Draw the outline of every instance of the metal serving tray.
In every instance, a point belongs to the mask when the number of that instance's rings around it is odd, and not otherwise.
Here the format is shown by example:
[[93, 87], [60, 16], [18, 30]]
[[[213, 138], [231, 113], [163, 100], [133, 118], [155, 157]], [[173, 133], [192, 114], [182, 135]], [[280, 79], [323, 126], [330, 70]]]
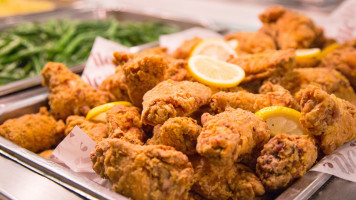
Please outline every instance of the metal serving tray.
[[[193, 27], [198, 26], [202, 27], [211, 28], [218, 27], [207, 23], [206, 22], [196, 21], [180, 18], [180, 19], [165, 15], [159, 15], [161, 16], [145, 13], [139, 13], [131, 12], [127, 10], [115, 10], [93, 9], [62, 8], [49, 12], [18, 16], [4, 18], [0, 19], [0, 31], [6, 28], [13, 26], [22, 22], [37, 21], [44, 21], [50, 18], [69, 18], [82, 20], [97, 19], [105, 19], [109, 17], [113, 17], [118, 20], [123, 21], [128, 20], [132, 21], [145, 22], [160, 22], [177, 28], [183, 30]], [[9, 83], [0, 87], [0, 97], [11, 93], [20, 91], [40, 84], [42, 79], [40, 75], [36, 76]], [[76, 73], [80, 73], [84, 68], [84, 64], [70, 68]], [[145, 45], [147, 46], [153, 46], [158, 45], [158, 42], [153, 42], [151, 43]]]

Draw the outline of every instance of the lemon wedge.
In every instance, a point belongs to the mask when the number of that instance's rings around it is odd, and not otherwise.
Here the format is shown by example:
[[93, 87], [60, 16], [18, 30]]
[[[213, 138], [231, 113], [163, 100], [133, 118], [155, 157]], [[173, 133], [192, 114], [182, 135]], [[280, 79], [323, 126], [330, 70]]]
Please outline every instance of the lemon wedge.
[[301, 113], [293, 109], [281, 106], [272, 106], [270, 107], [266, 107], [256, 112], [255, 114], [265, 120], [268, 126], [271, 131], [271, 136], [274, 136], [281, 133], [297, 135], [301, 135], [306, 134], [305, 130], [302, 127], [300, 121], [299, 121], [301, 117]]
[[318, 48], [313, 48], [309, 49], [297, 49], [295, 53], [296, 53], [296, 56], [297, 60], [300, 59], [308, 59], [313, 58], [311, 59], [319, 58], [321, 53], [321, 50]]
[[324, 48], [321, 52], [321, 53], [320, 57], [322, 58], [324, 57], [332, 51], [336, 49], [340, 46], [338, 43], [334, 43]]
[[93, 108], [87, 113], [86, 120], [88, 120], [96, 122], [101, 122], [105, 123], [106, 121], [106, 112], [111, 109], [116, 105], [132, 106], [133, 105], [129, 102], [125, 101], [116, 101], [118, 102], [113, 102], [101, 105]]
[[237, 85], [242, 81], [245, 76], [245, 73], [243, 69], [237, 65], [236, 65], [215, 59], [208, 56], [201, 55], [191, 56], [188, 62], [188, 67], [190, 71], [194, 78], [195, 78], [200, 82], [207, 85], [226, 88], [233, 87]]
[[196, 45], [193, 50], [191, 54], [191, 56], [202, 55], [208, 56], [216, 59], [225, 61], [232, 56], [236, 56], [236, 54], [235, 50], [231, 47], [229, 43], [228, 44], [225, 40], [219, 39], [205, 39]]

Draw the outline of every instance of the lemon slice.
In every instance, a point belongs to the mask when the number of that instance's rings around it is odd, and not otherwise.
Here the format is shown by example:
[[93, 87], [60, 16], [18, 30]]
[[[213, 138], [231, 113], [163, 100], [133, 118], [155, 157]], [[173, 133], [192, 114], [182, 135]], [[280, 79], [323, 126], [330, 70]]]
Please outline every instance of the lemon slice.
[[303, 59], [318, 58], [320, 57], [321, 51], [319, 48], [313, 48], [309, 49], [297, 49], [296, 52], [296, 58], [299, 59]]
[[236, 53], [235, 50], [231, 47], [229, 43], [228, 44], [225, 40], [219, 39], [205, 39], [196, 45], [193, 50], [191, 54], [191, 56], [202, 55], [208, 56], [217, 59], [225, 61], [230, 58], [231, 55], [236, 57]]
[[106, 112], [111, 109], [116, 105], [132, 106], [133, 105], [129, 102], [125, 101], [116, 101], [118, 102], [113, 102], [101, 105], [93, 108], [87, 113], [86, 120], [88, 120], [98, 122], [106, 122]]
[[297, 135], [301, 135], [306, 134], [305, 130], [302, 127], [300, 121], [299, 121], [301, 117], [301, 113], [293, 109], [281, 106], [270, 106], [272, 107], [267, 107], [262, 109], [255, 113], [258, 116], [265, 120], [268, 126], [271, 131], [271, 136], [274, 136], [281, 133]]
[[324, 57], [332, 51], [338, 48], [339, 46], [339, 44], [338, 43], [334, 43], [330, 45], [325, 48], [321, 51], [321, 53], [320, 57], [322, 58]]
[[207, 85], [218, 87], [225, 87], [223, 88], [233, 87], [237, 85], [242, 81], [245, 76], [245, 73], [243, 69], [237, 65], [218, 60], [207, 56], [201, 55], [191, 56], [188, 62], [188, 67], [191, 73], [198, 81]]

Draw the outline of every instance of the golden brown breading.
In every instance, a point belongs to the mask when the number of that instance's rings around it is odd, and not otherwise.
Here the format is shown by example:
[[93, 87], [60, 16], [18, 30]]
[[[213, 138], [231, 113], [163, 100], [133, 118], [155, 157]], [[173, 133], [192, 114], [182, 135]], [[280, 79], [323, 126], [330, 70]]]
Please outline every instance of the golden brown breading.
[[260, 89], [260, 94], [256, 94], [250, 93], [246, 91], [232, 92], [226, 93], [228, 92], [219, 92], [213, 95], [212, 96], [210, 102], [210, 106], [213, 112], [218, 113], [223, 112], [227, 107], [238, 108], [244, 109], [254, 113], [261, 109], [265, 107], [273, 106], [277, 106], [294, 107], [294, 99], [290, 92], [279, 85], [274, 85], [270, 82], [266, 82]]
[[172, 147], [161, 145], [135, 145], [116, 138], [104, 140], [97, 145], [95, 150], [91, 155], [94, 171], [102, 177], [109, 179], [112, 184], [112, 189], [117, 192], [136, 200], [163, 200], [188, 199], [188, 194], [193, 182], [193, 168], [186, 155], [176, 150]]
[[166, 121], [163, 125], [159, 125], [155, 126], [154, 130], [154, 134], [152, 138], [148, 140], [147, 144], [160, 144], [174, 147], [178, 151], [180, 151], [187, 155], [191, 155], [196, 154], [196, 147], [197, 139], [201, 131], [201, 127], [197, 123], [197, 121], [191, 118], [185, 117], [174, 117], [176, 118], [171, 118]]
[[310, 18], [300, 14], [284, 8], [280, 6], [275, 6], [268, 8], [265, 12], [260, 14], [259, 17], [263, 24], [263, 27], [259, 31], [265, 33], [273, 38], [278, 46], [279, 49], [287, 49], [292, 48], [297, 49], [304, 48], [323, 47], [326, 41], [322, 29], [316, 26]]
[[94, 107], [109, 102], [112, 98], [110, 94], [106, 92], [98, 90], [98, 91], [93, 88], [85, 83], [79, 76], [71, 72], [67, 67], [62, 64], [58, 63], [49, 62], [44, 68], [41, 73], [43, 78], [43, 85], [49, 88], [49, 103], [51, 110], [51, 112], [56, 119], [60, 119], [65, 120], [68, 116], [73, 115], [86, 115], [89, 110]]
[[146, 141], [146, 136], [142, 128], [141, 117], [139, 111], [136, 107], [128, 107], [121, 105], [116, 105], [106, 113], [106, 118], [109, 138], [120, 138], [130, 142], [134, 144], [142, 144]]
[[22, 116], [18, 118], [6, 120], [0, 127], [0, 136], [1, 136], [24, 148], [36, 153], [41, 151], [46, 150], [58, 144], [64, 137], [64, 130], [65, 126], [62, 120], [56, 121], [54, 117], [50, 115], [45, 107], [41, 107], [39, 113], [35, 114], [27, 114]]
[[75, 126], [77, 126], [88, 135], [91, 139], [97, 143], [101, 141], [103, 139], [108, 137], [106, 125], [103, 123], [97, 123], [89, 121], [86, 120], [85, 117], [73, 115], [74, 116], [69, 116], [66, 121], [65, 135], [68, 135], [72, 130]]
[[304, 175], [309, 168], [313, 165], [317, 158], [318, 152], [312, 137], [305, 135], [301, 136], [297, 135], [279, 134], [272, 138], [264, 147], [257, 161], [256, 171], [266, 189], [271, 190], [276, 190], [283, 189], [290, 185], [294, 180]]
[[37, 154], [40, 156], [47, 159], [51, 156], [54, 150], [52, 149], [47, 149], [49, 150], [45, 150]]
[[299, 94], [297, 99], [300, 103], [302, 116], [300, 120], [303, 127], [319, 141], [322, 151], [326, 154], [331, 154], [336, 149], [345, 143], [350, 141], [356, 139], [356, 106], [347, 101], [338, 98], [334, 95], [330, 95], [318, 87], [310, 85]]
[[265, 34], [262, 32], [235, 32], [237, 33], [228, 34], [225, 36], [225, 40], [237, 40], [238, 42], [238, 46], [236, 50], [237, 52], [242, 51], [251, 54], [260, 53], [271, 50], [276, 50], [276, 46], [273, 39], [269, 36]]
[[270, 132], [266, 124], [263, 120], [252, 113], [241, 109], [237, 109], [227, 108], [227, 110], [212, 117], [209, 113], [202, 114], [202, 120], [203, 128], [201, 133], [198, 138], [197, 147], [197, 152], [201, 155], [210, 159], [214, 163], [220, 165], [227, 165], [239, 161], [244, 162], [244, 158], [249, 158], [251, 153], [258, 154], [259, 151], [268, 140], [270, 136]]
[[125, 79], [124, 70], [123, 72], [122, 66], [118, 66], [116, 69], [114, 74], [110, 75], [103, 80], [103, 81], [98, 88], [100, 90], [108, 92], [114, 96], [115, 98], [112, 100], [115, 101], [128, 101], [130, 100], [127, 92], [127, 87]]
[[340, 48], [333, 51], [326, 55], [322, 60], [320, 67], [326, 67], [335, 69], [341, 72], [348, 79], [350, 83], [353, 88], [356, 88], [356, 49], [355, 47], [345, 46], [347, 47]]
[[275, 76], [283, 74], [286, 72], [291, 70], [295, 65], [295, 55], [294, 50], [286, 50], [272, 51], [268, 52], [249, 55], [242, 55], [235, 58], [228, 59], [228, 62], [238, 65], [245, 71], [245, 77], [242, 82], [248, 82], [257, 79], [264, 79], [269, 77], [273, 75]]
[[188, 59], [190, 57], [191, 53], [197, 44], [199, 44], [203, 39], [199, 37], [195, 37], [189, 40], [184, 41], [181, 45], [181, 46], [177, 48], [173, 54], [173, 57], [179, 59]]
[[142, 123], [152, 125], [162, 124], [168, 119], [172, 117], [186, 116], [194, 112], [201, 106], [207, 103], [211, 95], [211, 89], [199, 83], [187, 81], [182, 81], [178, 82], [170, 80], [168, 80], [160, 83], [155, 87], [151, 90], [147, 92], [144, 96], [142, 116]]
[[251, 199], [255, 199], [256, 196], [262, 196], [265, 192], [264, 188], [258, 177], [247, 167], [241, 164], [235, 164], [231, 166], [217, 166], [212, 164], [209, 160], [204, 158], [201, 158], [193, 161], [195, 182], [192, 188], [192, 190], [204, 197], [208, 199], [216, 200], [235, 199], [244, 200]]
[[327, 68], [298, 68], [284, 75], [281, 80], [272, 80], [272, 82], [278, 83], [291, 92], [292, 95], [294, 95], [302, 89], [306, 88], [310, 84], [316, 85], [320, 87], [330, 94], [334, 94], [338, 97], [349, 101], [356, 104], [356, 95], [353, 89], [350, 85], [348, 81], [342, 74], [337, 71], [333, 69]]

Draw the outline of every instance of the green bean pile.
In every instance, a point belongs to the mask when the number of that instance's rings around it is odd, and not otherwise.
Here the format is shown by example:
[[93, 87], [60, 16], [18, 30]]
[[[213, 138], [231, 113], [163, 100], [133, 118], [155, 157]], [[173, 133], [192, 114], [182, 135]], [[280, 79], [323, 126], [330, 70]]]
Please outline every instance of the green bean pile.
[[49, 61], [65, 63], [68, 67], [80, 64], [86, 61], [96, 36], [100, 36], [119, 43], [128, 47], [155, 41], [159, 38], [159, 35], [179, 31], [175, 28], [159, 23], [144, 23], [128, 21], [120, 22], [114, 19], [86, 21], [75, 21], [67, 19], [51, 19], [42, 23], [35, 22], [19, 24], [18, 26], [3, 31], [0, 36], [0, 85], [39, 74], [44, 66]]

